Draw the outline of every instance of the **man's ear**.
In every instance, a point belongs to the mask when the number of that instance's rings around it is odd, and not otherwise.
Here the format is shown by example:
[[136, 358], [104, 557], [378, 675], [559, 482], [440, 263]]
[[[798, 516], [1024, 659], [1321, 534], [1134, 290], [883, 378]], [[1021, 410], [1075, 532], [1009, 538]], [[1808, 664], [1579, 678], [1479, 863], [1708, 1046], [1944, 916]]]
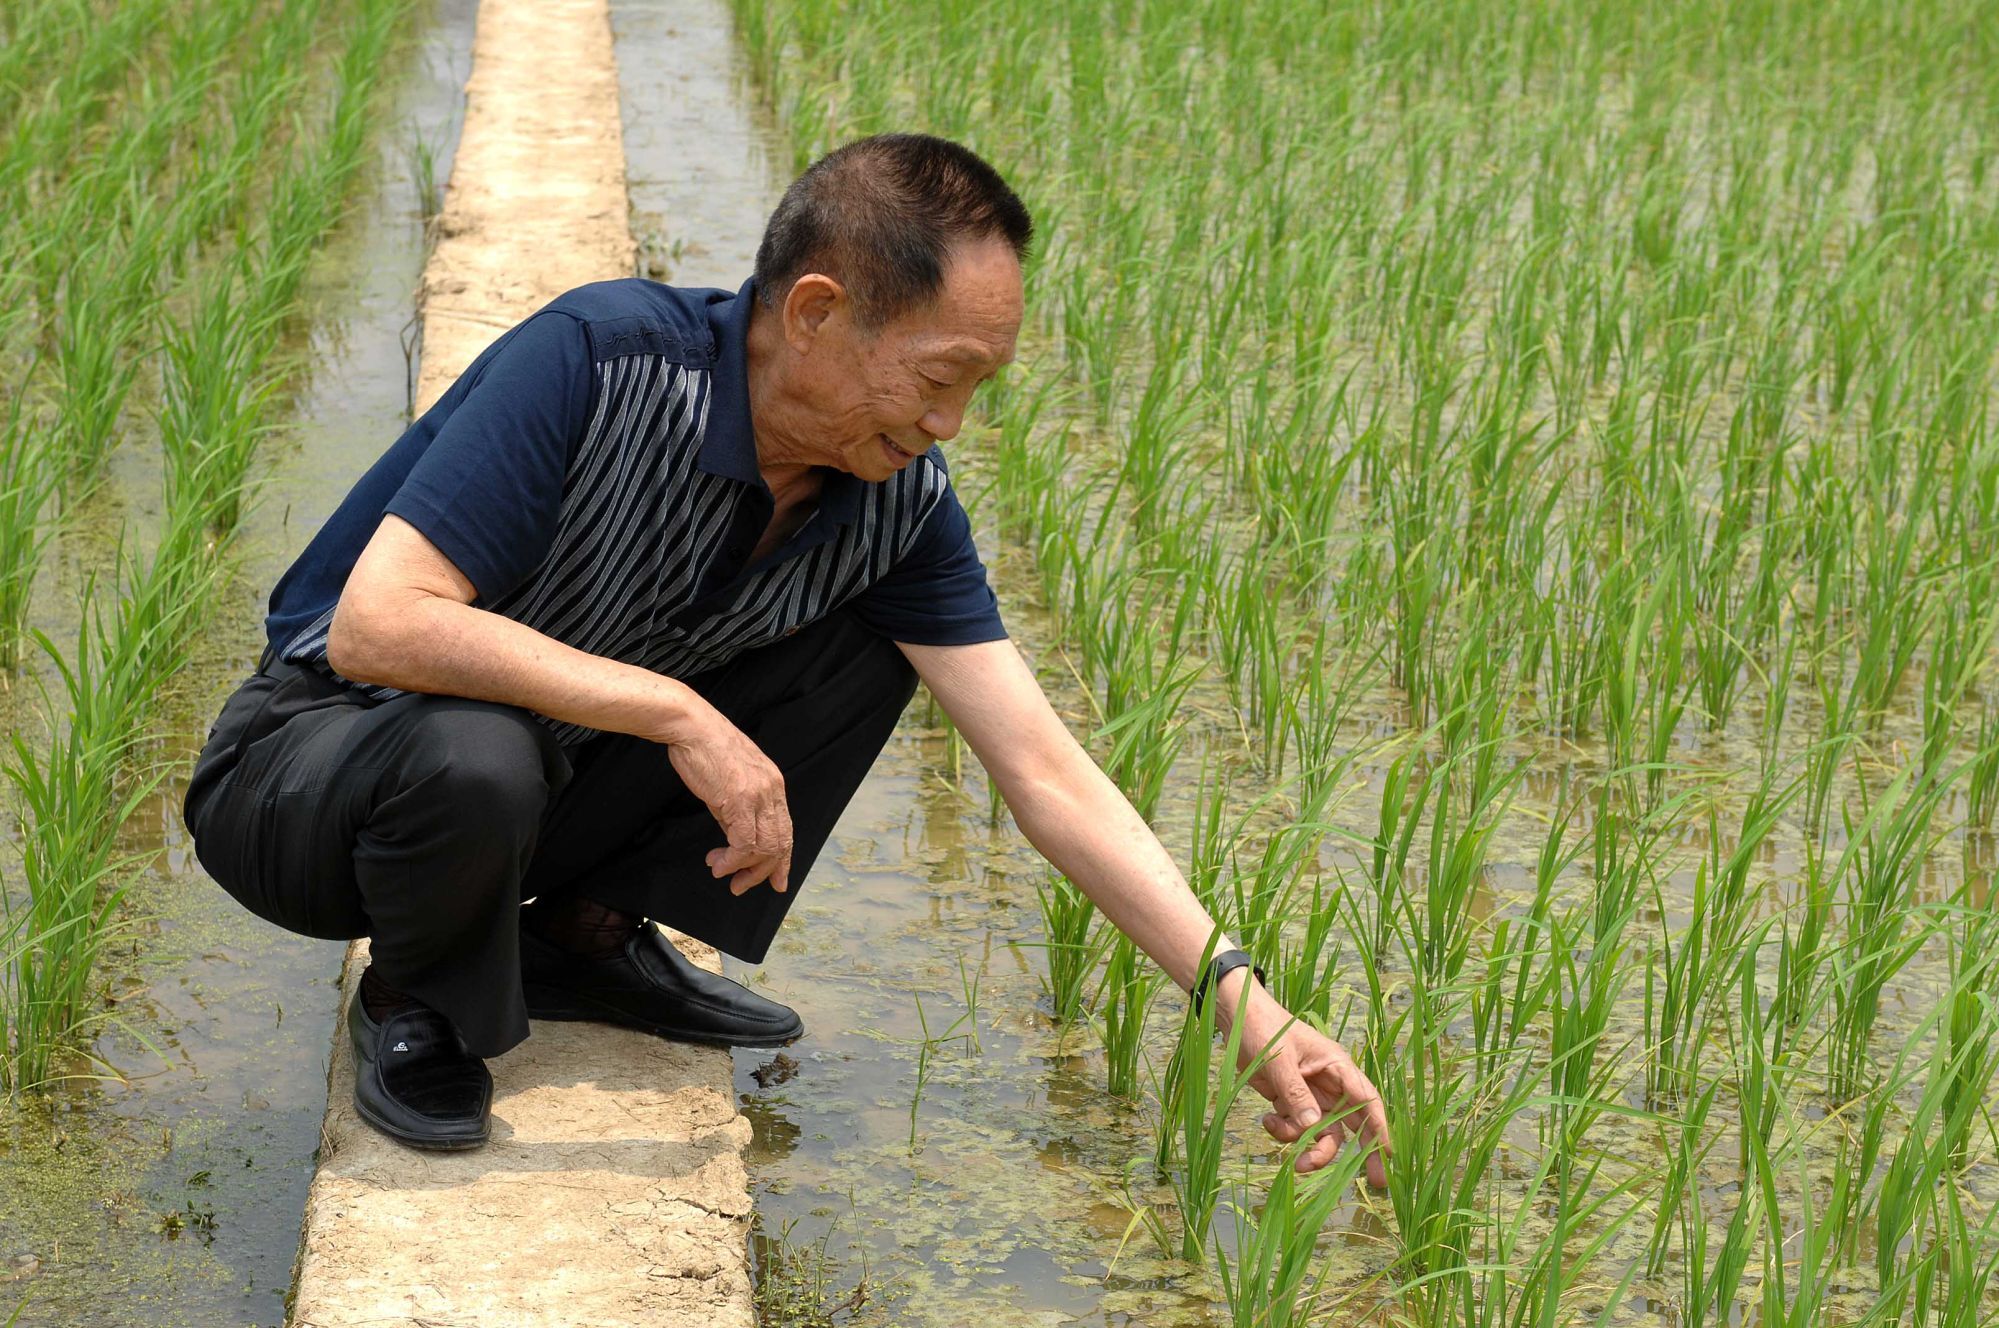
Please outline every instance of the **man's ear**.
[[848, 297], [844, 287], [835, 279], [820, 273], [808, 273], [795, 280], [784, 304], [783, 323], [786, 339], [798, 353], [805, 353], [829, 323], [839, 323], [848, 316]]

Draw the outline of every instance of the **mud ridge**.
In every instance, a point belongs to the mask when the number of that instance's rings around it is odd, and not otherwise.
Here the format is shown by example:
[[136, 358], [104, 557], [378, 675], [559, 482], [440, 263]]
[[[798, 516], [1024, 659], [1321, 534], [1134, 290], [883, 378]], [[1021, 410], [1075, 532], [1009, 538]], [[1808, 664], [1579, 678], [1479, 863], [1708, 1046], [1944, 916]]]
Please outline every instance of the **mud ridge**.
[[[743, 1158], [752, 1130], [735, 1106], [728, 1053], [590, 1024], [539, 1024], [530, 1040], [491, 1064], [495, 1082], [492, 1142], [468, 1154], [429, 1154], [403, 1148], [361, 1122], [352, 1109], [353, 1060], [341, 1019], [332, 1048], [325, 1141], [308, 1203], [293, 1318], [297, 1328], [396, 1328], [654, 1325], [748, 1328], [753, 1324], [746, 1240], [751, 1207]], [[567, 288], [633, 272], [616, 66], [606, 0], [483, 0], [479, 13], [464, 125], [423, 287], [417, 410], [425, 409], [495, 336]], [[350, 999], [367, 951], [363, 941], [348, 952], [342, 990]], [[714, 951], [676, 936], [690, 957], [716, 968]]]

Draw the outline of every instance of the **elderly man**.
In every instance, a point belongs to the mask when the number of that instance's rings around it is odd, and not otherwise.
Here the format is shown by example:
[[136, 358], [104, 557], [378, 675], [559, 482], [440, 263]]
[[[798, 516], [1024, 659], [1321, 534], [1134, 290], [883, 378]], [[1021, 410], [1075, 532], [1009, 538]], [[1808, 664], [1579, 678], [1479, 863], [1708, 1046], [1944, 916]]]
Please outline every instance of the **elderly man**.
[[1215, 927], [1147, 826], [1065, 730], [1006, 634], [937, 443], [955, 437], [975, 388], [1014, 356], [1031, 219], [990, 166], [959, 145], [917, 134], [850, 143], [806, 170], [773, 212], [750, 281], [734, 294], [625, 279], [574, 289], [505, 334], [366, 473], [272, 591], [264, 659], [223, 708], [189, 785], [184, 814], [205, 868], [249, 910], [311, 937], [371, 937], [371, 961], [349, 1013], [361, 1117], [410, 1146], [462, 1149], [487, 1139], [491, 1081], [484, 1062], [527, 1037], [530, 1018], [607, 1020], [674, 1039], [777, 1046], [803, 1031], [793, 1011], [689, 964], [646, 919], [657, 919], [753, 963], [762, 959], [793, 895], [922, 678], [967, 739], [1031, 841], [1184, 989], [1212, 992], [1251, 1050], [1277, 1042], [1256, 1086], [1275, 1104], [1264, 1125], [1283, 1141], [1337, 1115], [1301, 1166], [1323, 1165], [1349, 1126], [1385, 1138], [1378, 1096], [1341, 1047], [1281, 1010], [1228, 943], [1198, 972]]

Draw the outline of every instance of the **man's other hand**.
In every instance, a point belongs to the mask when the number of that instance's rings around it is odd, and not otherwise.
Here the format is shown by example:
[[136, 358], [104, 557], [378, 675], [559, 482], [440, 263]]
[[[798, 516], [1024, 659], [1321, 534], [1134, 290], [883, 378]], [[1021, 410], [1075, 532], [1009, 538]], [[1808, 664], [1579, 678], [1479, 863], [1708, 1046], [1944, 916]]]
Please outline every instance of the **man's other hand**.
[[669, 759], [686, 787], [708, 807], [727, 836], [727, 846], [709, 851], [706, 860], [714, 878], [729, 877], [729, 889], [738, 896], [763, 881], [780, 893], [787, 891], [794, 835], [781, 771], [759, 747], [718, 711], [706, 706], [667, 741]]

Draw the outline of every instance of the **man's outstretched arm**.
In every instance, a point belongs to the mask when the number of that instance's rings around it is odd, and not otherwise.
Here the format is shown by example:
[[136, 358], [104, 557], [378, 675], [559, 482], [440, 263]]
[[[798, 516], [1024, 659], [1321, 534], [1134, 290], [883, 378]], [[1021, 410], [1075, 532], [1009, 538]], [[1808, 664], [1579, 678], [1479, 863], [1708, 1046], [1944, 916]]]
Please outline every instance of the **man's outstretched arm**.
[[[1012, 641], [1002, 640], [969, 646], [899, 646], [989, 773], [1028, 840], [1184, 990], [1192, 987], [1215, 924], [1144, 820], [1065, 728]], [[1337, 1107], [1345, 1110], [1300, 1161], [1300, 1170], [1313, 1170], [1330, 1160], [1350, 1127], [1370, 1144], [1386, 1144], [1386, 1119], [1377, 1091], [1338, 1043], [1292, 1018], [1244, 969], [1237, 969], [1219, 984], [1219, 1012], [1226, 1020], [1243, 1019], [1243, 1063], [1277, 1038], [1271, 1057], [1252, 1082], [1275, 1107], [1263, 1120], [1272, 1136], [1288, 1143]], [[1381, 1150], [1367, 1163], [1372, 1183], [1386, 1184]]]

